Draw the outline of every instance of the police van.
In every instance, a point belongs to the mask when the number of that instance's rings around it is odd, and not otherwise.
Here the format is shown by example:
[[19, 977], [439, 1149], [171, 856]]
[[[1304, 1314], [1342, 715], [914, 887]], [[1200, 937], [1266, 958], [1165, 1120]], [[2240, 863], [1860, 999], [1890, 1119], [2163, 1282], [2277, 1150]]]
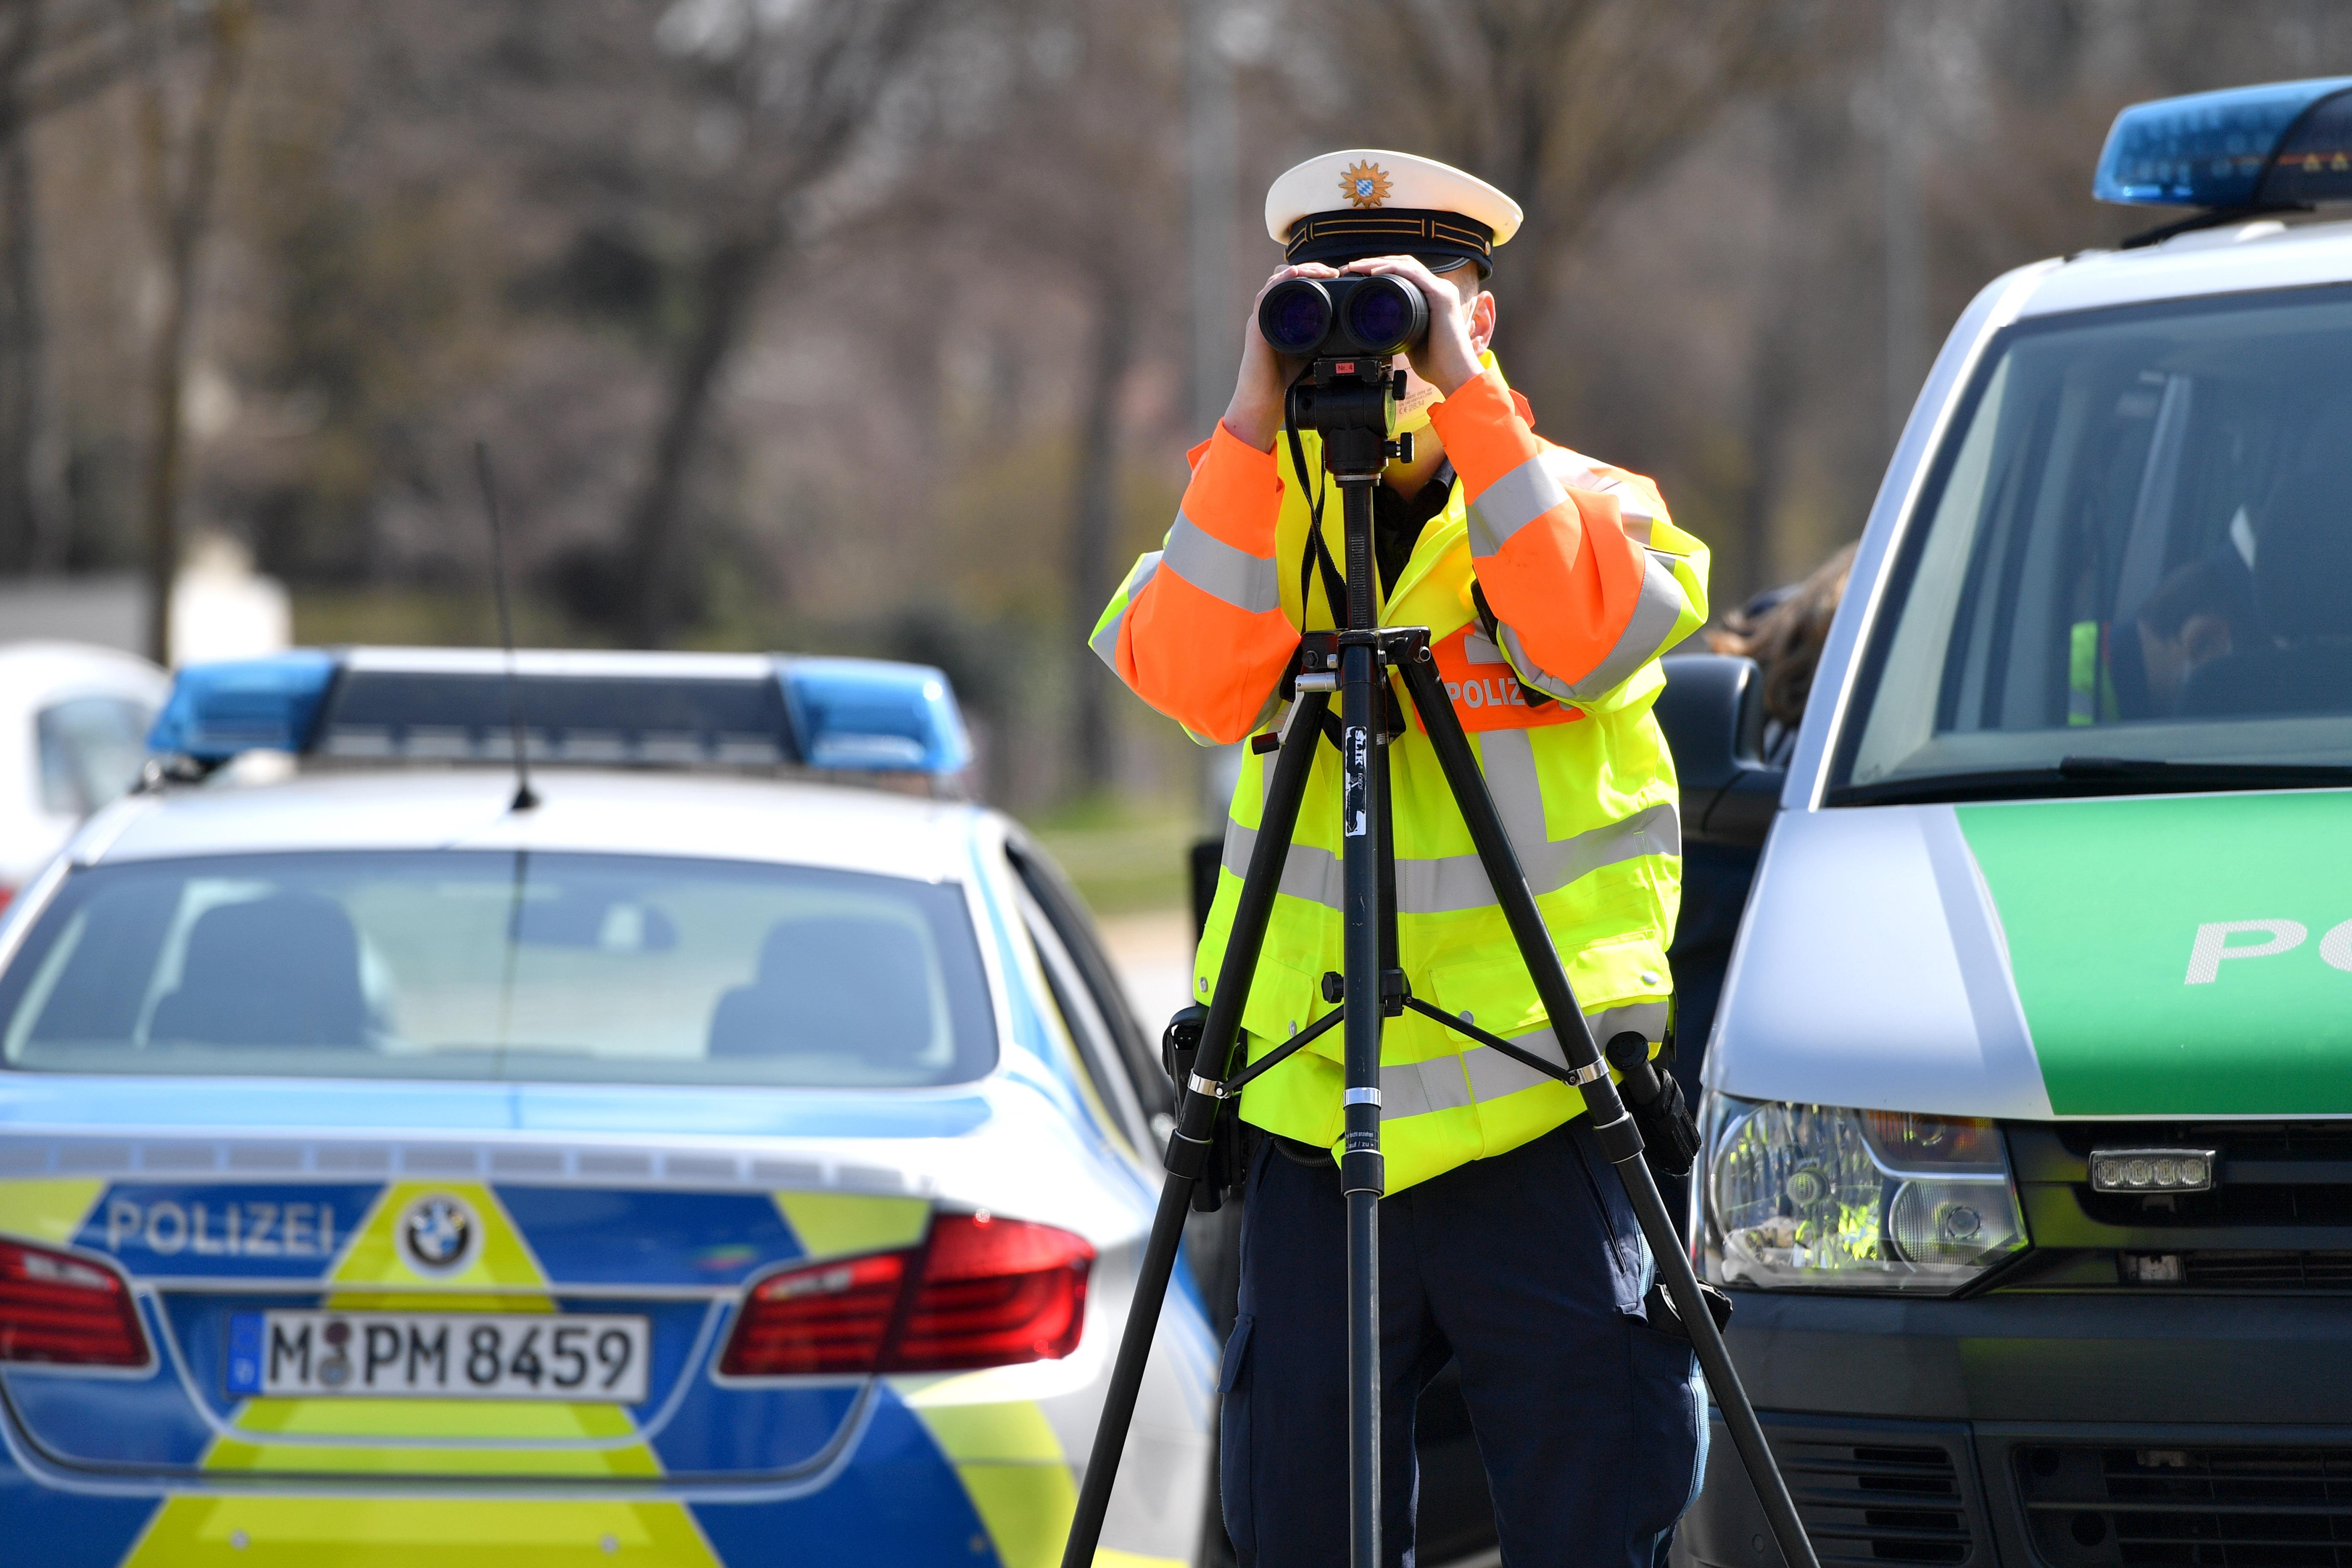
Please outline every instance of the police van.
[[[1764, 846], [1706, 1055], [1703, 1167], [1693, 1181], [1693, 1249], [1738, 1302], [1729, 1340], [1824, 1562], [2108, 1568], [2343, 1568], [2352, 1553], [2352, 223], [2283, 219], [2352, 195], [2352, 78], [2265, 86], [2137, 105], [2117, 118], [2095, 174], [2099, 198], [2177, 210], [2124, 247], [2021, 267], [1983, 289], [1941, 349], [1880, 489], [1786, 771], [1761, 761], [1753, 666], [1728, 659], [1678, 660], [1667, 691], [1692, 842]], [[1778, 1562], [1729, 1445], [1718, 1442], [1679, 1550], [1723, 1568]]]

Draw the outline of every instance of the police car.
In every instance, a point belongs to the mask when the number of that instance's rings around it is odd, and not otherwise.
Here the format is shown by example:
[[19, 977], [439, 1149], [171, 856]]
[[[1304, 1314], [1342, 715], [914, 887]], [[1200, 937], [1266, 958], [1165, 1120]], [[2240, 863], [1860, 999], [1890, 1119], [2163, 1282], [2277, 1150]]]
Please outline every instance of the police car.
[[[2176, 209], [2137, 244], [2024, 267], [1990, 283], [1960, 319], [1931, 372], [1877, 497], [1785, 776], [1758, 760], [1752, 672], [1726, 661], [1679, 668], [1685, 819], [1696, 839], [1769, 837], [1714, 1029], [1694, 1239], [1709, 1275], [1738, 1298], [1729, 1338], [1824, 1561], [2104, 1568], [2341, 1567], [2352, 1534], [2352, 224], [2282, 224], [2281, 211], [2352, 199], [2352, 78], [2264, 87], [2134, 106], [2116, 121], [2096, 174], [2100, 197]], [[1753, 1499], [1720, 1442], [1681, 1550], [1725, 1568], [1770, 1561]]]
[[[185, 669], [153, 730], [157, 783], [96, 816], [0, 923], [0, 1532], [9, 1561], [106, 1567], [207, 1562], [1040, 1564], [1056, 1562], [1158, 1184], [1150, 1151], [1167, 1092], [1076, 900], [1039, 850], [1003, 816], [938, 793], [970, 760], [961, 722], [937, 671], [878, 662], [689, 655], [523, 654], [351, 649]], [[1205, 1512], [1214, 1348], [1197, 1297], [1169, 1304], [1102, 1559], [1131, 1567], [1191, 1561]], [[519, 742], [532, 763], [526, 786], [505, 763]]]

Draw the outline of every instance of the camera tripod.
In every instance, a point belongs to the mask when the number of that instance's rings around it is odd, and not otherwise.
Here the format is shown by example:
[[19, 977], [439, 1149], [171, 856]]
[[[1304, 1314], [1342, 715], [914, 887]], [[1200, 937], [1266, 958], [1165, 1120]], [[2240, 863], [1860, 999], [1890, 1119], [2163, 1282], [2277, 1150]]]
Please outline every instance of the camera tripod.
[[[1317, 359], [1290, 392], [1288, 427], [1320, 433], [1325, 468], [1342, 495], [1345, 629], [1305, 636], [1289, 679], [1294, 696], [1192, 1073], [1166, 1152], [1167, 1172], [1062, 1562], [1064, 1568], [1091, 1568], [1188, 1209], [1208, 1166], [1217, 1116], [1245, 1085], [1335, 1026], [1343, 1028], [1344, 1129], [1339, 1161], [1346, 1204], [1350, 1568], [1381, 1568], [1381, 1439], [1378, 1204], [1385, 1187], [1379, 1082], [1382, 1020], [1411, 1010], [1581, 1091], [1596, 1138], [1621, 1177], [1664, 1289], [1690, 1340], [1788, 1568], [1819, 1568], [1808, 1539], [1643, 1152], [1643, 1143], [1580, 1010], [1467, 739], [1438, 678], [1427, 628], [1376, 626], [1371, 494], [1391, 456], [1405, 455], [1387, 436], [1402, 374], [1386, 358]], [[1389, 674], [1402, 677], [1567, 1062], [1553, 1062], [1412, 996], [1393, 952], [1394, 858], [1386, 817]], [[1338, 1008], [1236, 1072], [1241, 1020], [1332, 696], [1338, 696], [1343, 846], [1343, 972], [1325, 984]]]

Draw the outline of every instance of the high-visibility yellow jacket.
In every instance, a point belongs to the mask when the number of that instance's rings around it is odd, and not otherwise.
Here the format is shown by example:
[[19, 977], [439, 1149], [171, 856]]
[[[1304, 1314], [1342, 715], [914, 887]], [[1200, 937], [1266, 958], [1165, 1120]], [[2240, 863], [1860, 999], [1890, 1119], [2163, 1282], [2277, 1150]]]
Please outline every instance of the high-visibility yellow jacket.
[[[1427, 522], [1381, 610], [1381, 624], [1427, 626], [1444, 678], [1580, 1001], [1602, 1043], [1630, 1027], [1659, 1042], [1672, 990], [1664, 952], [1678, 906], [1680, 868], [1676, 777], [1651, 708], [1664, 679], [1655, 659], [1705, 621], [1706, 550], [1672, 524], [1653, 483], [1541, 440], [1490, 357], [1485, 373], [1433, 409], [1432, 421], [1457, 473], [1447, 508]], [[1263, 454], [1221, 427], [1194, 455], [1193, 475], [1163, 549], [1140, 558], [1096, 626], [1091, 646], [1145, 701], [1211, 742], [1232, 742], [1278, 721], [1276, 689], [1301, 633], [1335, 624], [1320, 583], [1300, 584], [1320, 447], [1302, 432], [1307, 481], [1291, 472], [1286, 440]], [[1400, 960], [1414, 994], [1529, 1050], [1563, 1060], [1426, 736], [1416, 722], [1390, 747]], [[1382, 1051], [1383, 1139], [1390, 1191], [1526, 1142], [1583, 1111], [1580, 1092], [1410, 1012], [1386, 1022]], [[1252, 1059], [1327, 1012], [1318, 978], [1342, 963], [1339, 758], [1324, 745], [1314, 766], [1243, 1022]], [[1332, 1030], [1244, 1090], [1243, 1118], [1288, 1138], [1332, 1147], [1342, 1134], [1341, 1031]], [[1272, 757], [1248, 753], [1231, 806], [1218, 892], [1196, 963], [1196, 999], [1205, 1001], [1219, 966], [1257, 826]], [[1335, 561], [1343, 560], [1339, 490], [1329, 486], [1322, 525]], [[1491, 634], [1472, 596], [1475, 582], [1496, 623]]]

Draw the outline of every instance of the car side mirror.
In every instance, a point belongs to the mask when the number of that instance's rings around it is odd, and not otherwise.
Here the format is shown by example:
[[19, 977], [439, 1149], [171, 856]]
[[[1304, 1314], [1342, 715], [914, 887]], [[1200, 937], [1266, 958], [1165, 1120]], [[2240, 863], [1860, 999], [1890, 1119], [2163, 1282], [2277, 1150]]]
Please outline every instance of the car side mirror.
[[1755, 847], [1762, 843], [1777, 810], [1787, 771], [1766, 761], [1761, 753], [1765, 718], [1760, 668], [1752, 658], [1707, 653], [1669, 656], [1660, 662], [1667, 681], [1653, 707], [1674, 759], [1682, 792], [1682, 829], [1685, 839]]

